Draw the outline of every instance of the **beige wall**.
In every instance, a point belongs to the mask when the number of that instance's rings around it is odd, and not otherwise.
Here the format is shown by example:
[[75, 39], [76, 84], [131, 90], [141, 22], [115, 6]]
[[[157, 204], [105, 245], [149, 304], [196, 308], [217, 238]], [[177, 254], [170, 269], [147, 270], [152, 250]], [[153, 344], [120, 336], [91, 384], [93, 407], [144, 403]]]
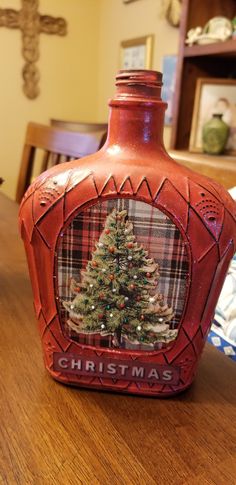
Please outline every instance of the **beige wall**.
[[[177, 53], [179, 36], [179, 30], [170, 26], [162, 15], [162, 0], [138, 0], [128, 4], [124, 4], [122, 0], [101, 0], [99, 52], [99, 95], [98, 118], [102, 121], [107, 118], [107, 100], [114, 92], [114, 81], [115, 75], [119, 67], [119, 57], [120, 41], [150, 34], [154, 34], [154, 51], [152, 68], [158, 70], [162, 70], [162, 59], [164, 55]], [[165, 141], [167, 145], [169, 144], [170, 132], [170, 128], [165, 128]]]
[[[0, 175], [6, 180], [1, 189], [14, 199], [21, 154], [26, 126], [29, 120], [47, 123], [51, 117], [78, 119], [88, 121], [94, 119], [98, 95], [96, 78], [98, 57], [98, 32], [99, 0], [40, 0], [40, 13], [64, 17], [68, 23], [68, 33], [67, 37], [51, 36], [41, 33], [40, 40], [40, 59], [38, 63], [41, 75], [40, 83], [41, 95], [34, 100], [27, 99], [22, 91], [22, 85], [21, 72], [23, 64], [23, 59], [21, 53], [21, 33], [17, 30], [12, 30], [2, 27], [0, 29], [0, 56], [1, 60], [0, 91]], [[21, 0], [1, 0], [0, 8], [20, 8]]]
[[[74, 120], [107, 121], [107, 100], [114, 92], [114, 79], [119, 66], [119, 52], [121, 40], [137, 37], [148, 34], [154, 34], [155, 38], [154, 46], [153, 69], [161, 69], [163, 55], [177, 53], [178, 44], [178, 29], [170, 27], [161, 15], [161, 0], [139, 0], [125, 5], [122, 0], [40, 0], [40, 13], [64, 17], [68, 23], [68, 35], [63, 37], [40, 34], [40, 59], [38, 63], [41, 75], [40, 85], [41, 93], [36, 100], [28, 100], [22, 92], [21, 70], [24, 62], [21, 53], [21, 35], [19, 31], [0, 27], [0, 56], [1, 60], [0, 95], [0, 174], [5, 180], [2, 191], [14, 198], [26, 125], [30, 120], [47, 123], [51, 117]], [[20, 0], [1, 0], [1, 8], [14, 8], [18, 10], [21, 4]], [[165, 138], [168, 146], [170, 130], [166, 129]]]

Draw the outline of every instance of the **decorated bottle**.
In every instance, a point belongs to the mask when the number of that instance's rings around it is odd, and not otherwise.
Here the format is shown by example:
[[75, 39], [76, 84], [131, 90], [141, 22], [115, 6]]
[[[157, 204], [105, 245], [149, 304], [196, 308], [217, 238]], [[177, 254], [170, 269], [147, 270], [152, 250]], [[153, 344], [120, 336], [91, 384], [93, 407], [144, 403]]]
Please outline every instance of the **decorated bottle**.
[[22, 201], [20, 211], [20, 227], [27, 254], [34, 296], [34, 302], [43, 348], [45, 365], [52, 377], [63, 383], [98, 389], [156, 396], [169, 396], [188, 388], [193, 381], [229, 263], [235, 251], [236, 231], [236, 212], [234, 203], [226, 191], [214, 181], [191, 171], [172, 160], [165, 150], [162, 139], [165, 105], [161, 99], [162, 76], [157, 71], [119, 71], [116, 80], [117, 91], [110, 103], [110, 117], [107, 141], [99, 152], [80, 160], [66, 163], [52, 168], [38, 177], [27, 191]]

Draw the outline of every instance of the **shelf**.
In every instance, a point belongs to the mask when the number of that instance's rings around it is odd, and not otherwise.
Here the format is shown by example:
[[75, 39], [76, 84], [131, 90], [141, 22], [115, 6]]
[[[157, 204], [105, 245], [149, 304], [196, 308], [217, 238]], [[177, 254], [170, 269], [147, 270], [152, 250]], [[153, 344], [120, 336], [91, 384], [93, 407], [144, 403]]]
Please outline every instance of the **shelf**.
[[227, 189], [231, 188], [236, 186], [236, 156], [229, 156], [225, 155], [219, 156], [213, 156], [201, 153], [191, 153], [186, 150], [168, 150], [169, 155], [175, 160], [181, 164], [194, 171], [201, 174], [209, 177], [213, 179], [222, 185]]
[[232, 57], [236, 56], [236, 39], [230, 39], [230, 40], [222, 42], [213, 43], [211, 44], [201, 45], [185, 46], [184, 49], [184, 57], [207, 56], [217, 56]]
[[187, 150], [174, 150], [170, 149], [172, 150], [168, 150], [169, 155], [177, 160], [189, 161], [193, 163], [205, 163], [211, 165], [215, 165], [224, 163], [228, 167], [230, 167], [232, 163], [233, 165], [233, 169], [236, 170], [236, 155], [225, 155], [227, 154], [215, 156], [216, 155], [210, 155], [203, 153], [194, 153]]

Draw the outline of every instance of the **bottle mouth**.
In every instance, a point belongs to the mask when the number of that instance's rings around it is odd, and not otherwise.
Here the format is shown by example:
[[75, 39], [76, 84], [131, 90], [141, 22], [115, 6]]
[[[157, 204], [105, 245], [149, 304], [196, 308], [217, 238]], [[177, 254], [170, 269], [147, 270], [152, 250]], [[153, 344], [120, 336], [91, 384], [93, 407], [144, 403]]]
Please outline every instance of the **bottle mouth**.
[[142, 69], [138, 70], [137, 69], [133, 70], [120, 70], [116, 76], [116, 86], [124, 85], [128, 86], [135, 85], [144, 85], [151, 88], [161, 88], [162, 84], [162, 73], [152, 70], [146, 70]]
[[221, 119], [223, 117], [223, 113], [213, 113], [212, 117], [213, 115], [213, 118], [217, 118]]
[[110, 106], [113, 106], [118, 103], [126, 102], [126, 106], [128, 101], [138, 103], [142, 102], [149, 103], [156, 103], [161, 101], [162, 73], [153, 70], [137, 69], [131, 70], [121, 70], [117, 73], [116, 80], [116, 91], [115, 95], [109, 103]]

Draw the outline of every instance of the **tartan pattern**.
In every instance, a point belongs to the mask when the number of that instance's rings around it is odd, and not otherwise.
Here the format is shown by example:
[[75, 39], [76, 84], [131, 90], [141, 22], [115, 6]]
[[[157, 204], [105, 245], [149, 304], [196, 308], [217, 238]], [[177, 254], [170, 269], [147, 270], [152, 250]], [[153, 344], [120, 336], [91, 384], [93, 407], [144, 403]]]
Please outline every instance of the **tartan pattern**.
[[156, 342], [154, 345], [150, 344], [137, 343], [133, 343], [127, 339], [123, 337], [121, 340], [121, 344], [120, 348], [128, 350], [136, 350], [134, 351], [140, 350], [144, 350], [149, 351], [158, 350], [164, 347], [163, 343], [159, 342]]
[[[184, 243], [179, 230], [167, 216], [159, 210], [146, 203], [130, 199], [118, 199], [103, 201], [81, 212], [75, 217], [61, 236], [61, 240], [58, 246], [58, 272], [57, 277], [59, 301], [71, 301], [70, 282], [72, 278], [80, 282], [80, 269], [85, 269], [88, 261], [92, 258], [92, 253], [103, 229], [106, 217], [115, 208], [120, 211], [124, 209], [127, 210], [129, 220], [133, 223], [135, 235], [139, 244], [143, 244], [148, 253], [159, 265], [160, 278], [157, 291], [163, 294], [165, 302], [173, 308], [175, 314], [169, 327], [173, 329], [178, 328], [184, 306], [188, 273], [188, 258]], [[65, 332], [68, 314], [60, 302], [60, 319]]]
[[73, 339], [77, 341], [81, 344], [86, 345], [98, 347], [111, 348], [113, 347], [112, 343], [113, 337], [111, 334], [107, 335], [102, 335], [98, 333], [79, 333], [79, 334], [70, 328], [68, 326], [68, 336]]

